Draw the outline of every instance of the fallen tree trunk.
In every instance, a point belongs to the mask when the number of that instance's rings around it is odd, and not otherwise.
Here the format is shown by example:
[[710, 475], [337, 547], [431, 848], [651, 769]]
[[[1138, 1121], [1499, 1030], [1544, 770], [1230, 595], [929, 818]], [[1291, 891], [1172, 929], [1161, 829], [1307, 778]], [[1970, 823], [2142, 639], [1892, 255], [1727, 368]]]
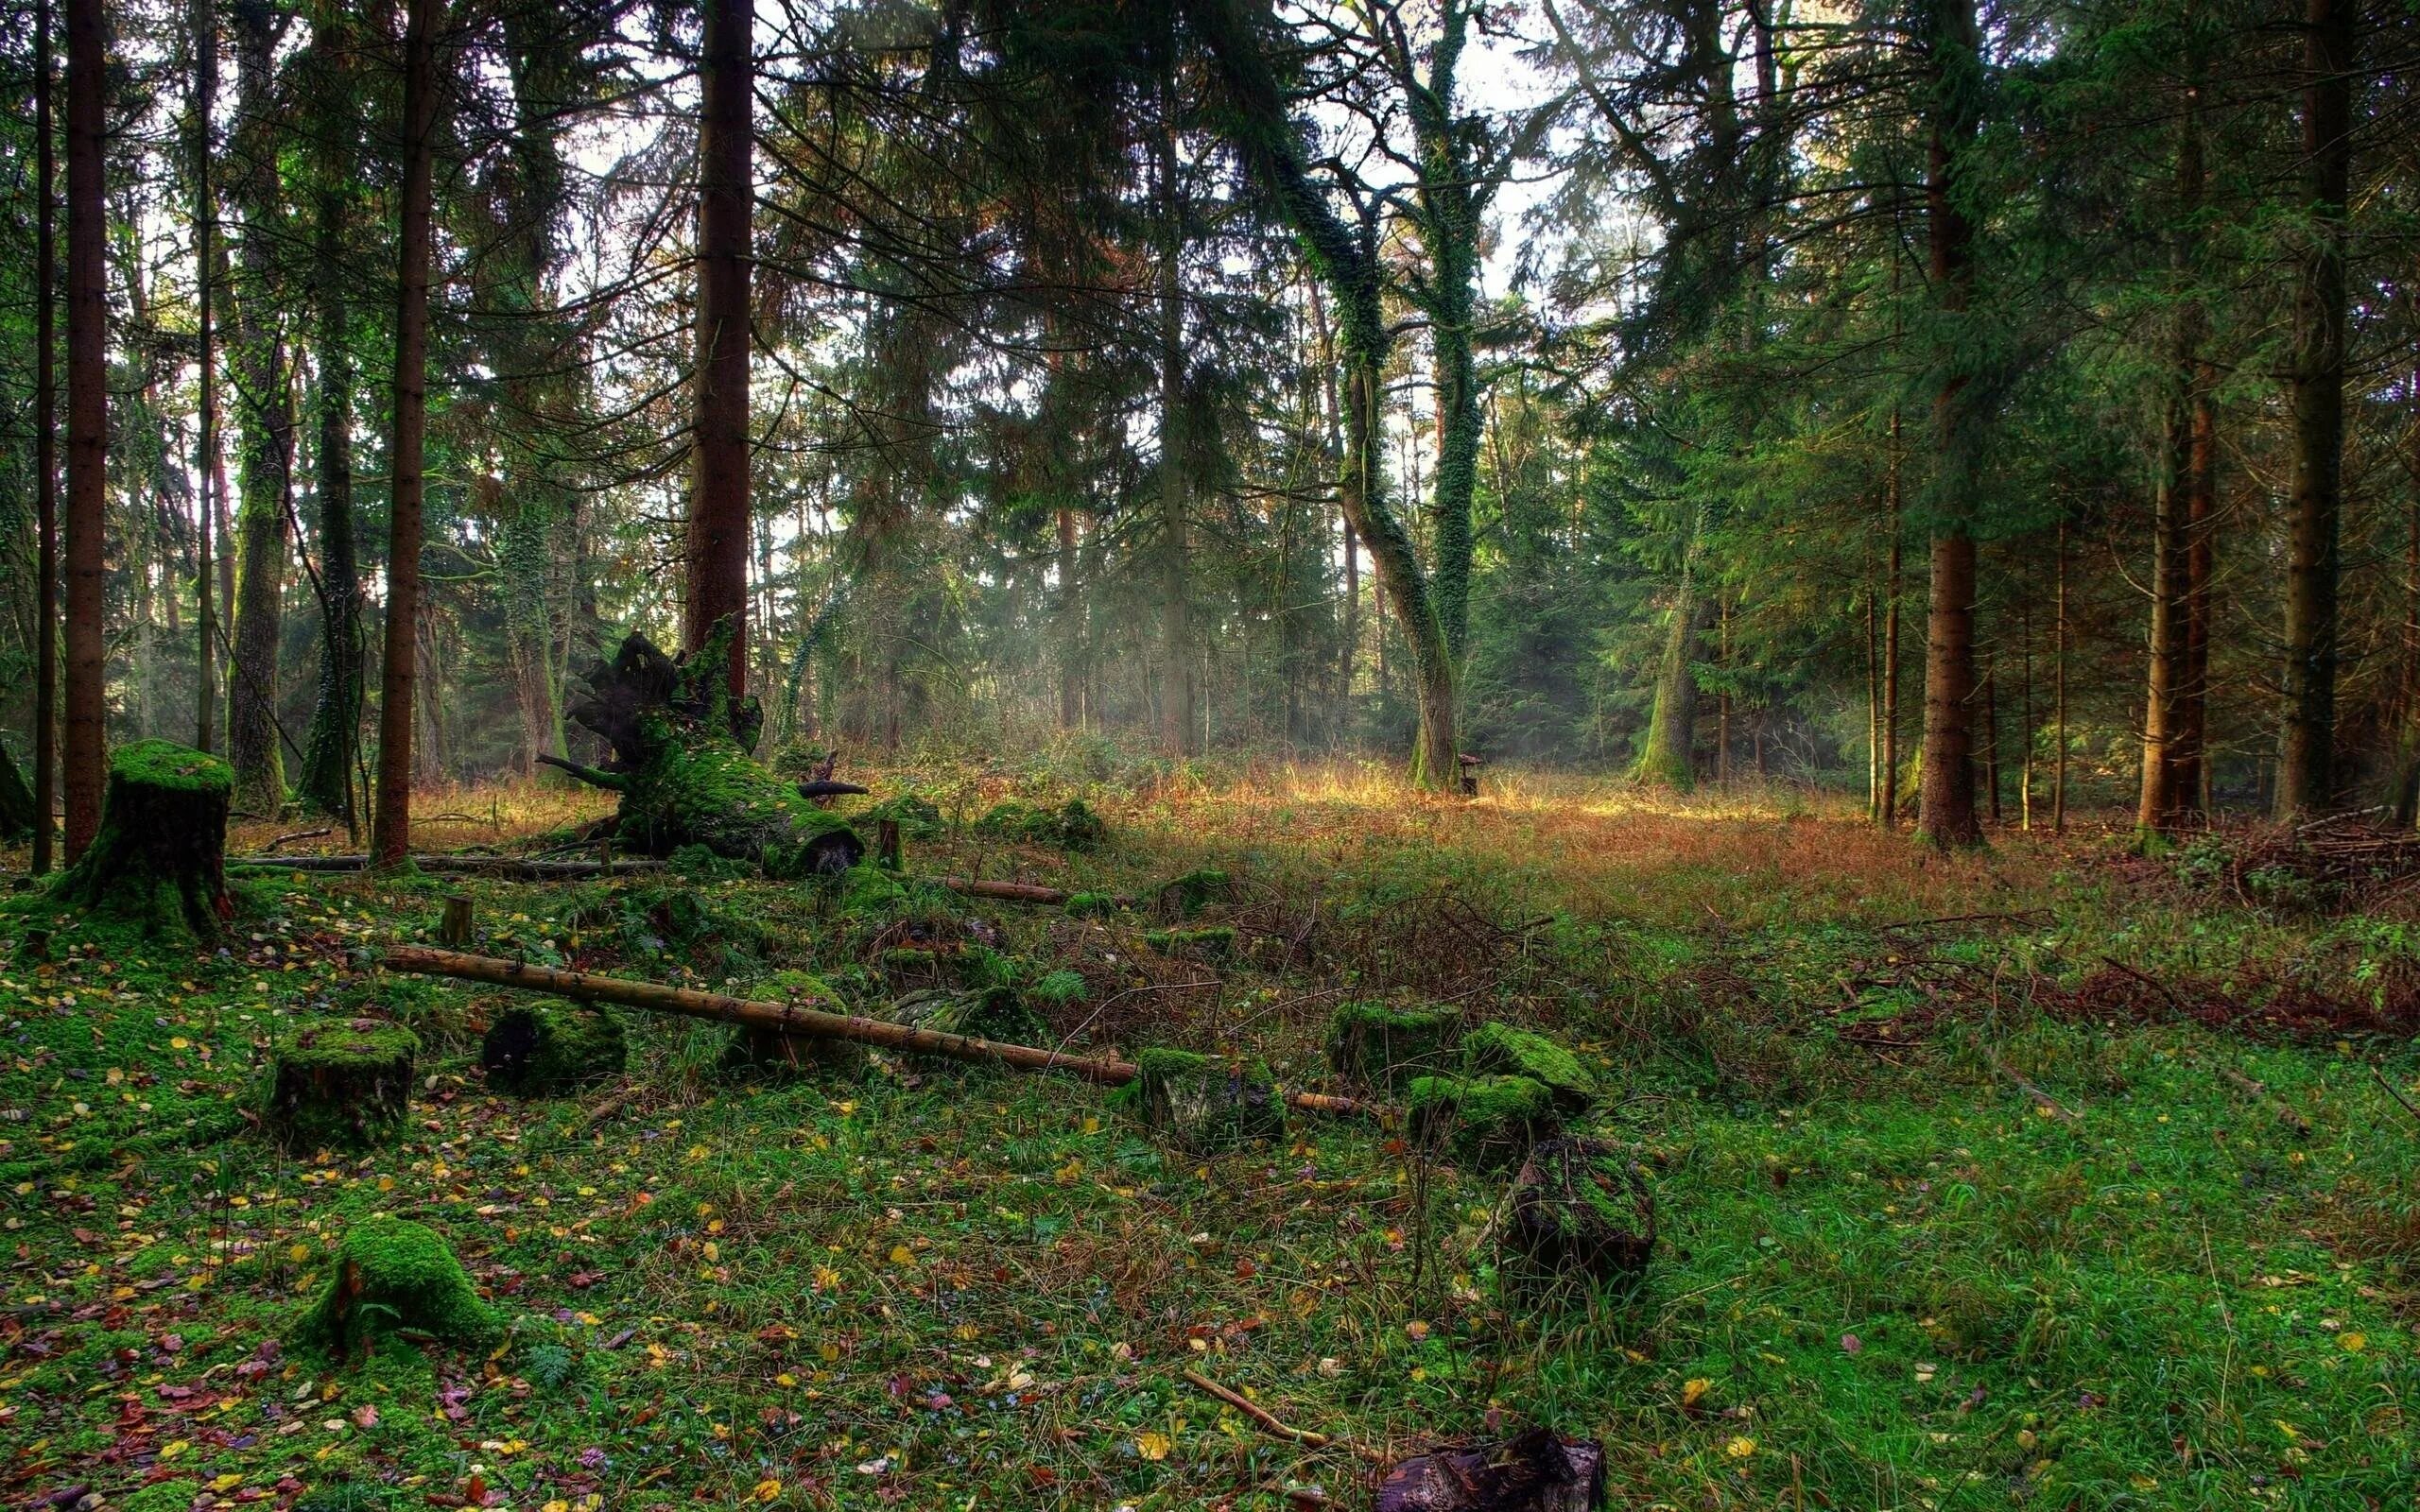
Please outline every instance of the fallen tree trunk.
[[1004, 901], [1030, 902], [1047, 905], [1064, 905], [1072, 896], [1065, 890], [1040, 885], [943, 876], [938, 880], [941, 885], [966, 896]]
[[[423, 947], [397, 946], [388, 949], [382, 961], [389, 970], [522, 988], [589, 1002], [603, 1002], [726, 1022], [783, 1034], [838, 1040], [1007, 1066], [1029, 1072], [1061, 1071], [1104, 1086], [1123, 1086], [1139, 1075], [1136, 1065], [1111, 1057], [1087, 1057], [860, 1017], [524, 963], [512, 960]], [[1285, 1094], [1288, 1105], [1308, 1111], [1341, 1115], [1374, 1111], [1370, 1105], [1346, 1097], [1292, 1091]]]
[[[512, 876], [529, 880], [571, 879], [663, 870], [666, 863], [653, 859], [550, 861], [508, 857], [418, 855], [407, 859], [422, 871], [455, 874]], [[318, 872], [340, 872], [363, 869], [372, 864], [371, 858], [360, 854], [289, 856], [264, 854], [228, 856], [228, 865]]]

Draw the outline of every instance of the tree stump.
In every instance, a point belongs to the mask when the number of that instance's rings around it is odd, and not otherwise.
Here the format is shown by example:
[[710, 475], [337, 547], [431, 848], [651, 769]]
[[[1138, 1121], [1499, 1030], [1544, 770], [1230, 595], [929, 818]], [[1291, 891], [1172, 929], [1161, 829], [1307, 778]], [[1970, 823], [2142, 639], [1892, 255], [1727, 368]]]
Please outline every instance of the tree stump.
[[1157, 1049], [1144, 1051], [1137, 1058], [1138, 1076], [1123, 1093], [1146, 1125], [1166, 1134], [1180, 1147], [1211, 1154], [1254, 1139], [1283, 1137], [1287, 1104], [1265, 1064], [1255, 1061], [1226, 1061], [1182, 1050]]
[[440, 1235], [419, 1223], [393, 1217], [374, 1217], [354, 1225], [338, 1246], [335, 1275], [298, 1330], [298, 1341], [341, 1353], [367, 1352], [372, 1337], [381, 1332], [406, 1331], [455, 1343], [476, 1344], [494, 1337], [501, 1328], [493, 1312], [480, 1300], [461, 1264]]
[[[816, 1073], [854, 1074], [865, 1069], [868, 1057], [864, 1045], [795, 1034], [745, 1023], [735, 1027], [720, 1059], [723, 1071], [732, 1074], [770, 1075], [778, 1079]], [[819, 1012], [843, 1014], [850, 1010], [836, 991], [812, 972], [782, 971], [752, 990], [752, 997]]]
[[482, 1042], [481, 1063], [489, 1086], [525, 1096], [551, 1095], [622, 1074], [628, 1058], [624, 1029], [618, 1017], [601, 1008], [524, 1003], [510, 1005], [494, 1019]]
[[1515, 1178], [1512, 1194], [1509, 1243], [1533, 1269], [1547, 1275], [1601, 1281], [1633, 1278], [1644, 1272], [1654, 1246], [1655, 1221], [1652, 1194], [1640, 1169], [1628, 1153], [1605, 1142], [1580, 1139], [1547, 1139], [1535, 1144]]
[[769, 877], [790, 879], [844, 873], [863, 857], [865, 846], [848, 822], [823, 810], [752, 755], [762, 716], [754, 698], [734, 704], [726, 682], [727, 653], [734, 626], [726, 619], [697, 652], [675, 661], [636, 632], [625, 639], [613, 662], [595, 662], [584, 675], [589, 691], [569, 706], [569, 716], [611, 743], [614, 756], [602, 768], [589, 768], [556, 756], [544, 759], [590, 783], [620, 794], [614, 833], [623, 847], [661, 857], [698, 845], [718, 856], [756, 863]]
[[1599, 1093], [1597, 1080], [1574, 1054], [1544, 1036], [1495, 1022], [1475, 1027], [1462, 1040], [1463, 1071], [1471, 1076], [1518, 1075], [1545, 1085], [1552, 1093], [1558, 1109], [1567, 1115], [1586, 1111]]
[[404, 1027], [367, 1019], [309, 1025], [272, 1052], [262, 1118], [269, 1133], [285, 1149], [302, 1154], [317, 1149], [358, 1150], [374, 1147], [392, 1139], [404, 1122], [419, 1040]]
[[147, 936], [212, 941], [233, 911], [223, 882], [224, 837], [233, 783], [232, 767], [213, 756], [164, 740], [143, 740], [119, 748], [111, 759], [99, 829], [81, 857], [54, 885], [58, 900], [133, 922]]
[[12, 756], [4, 747], [0, 747], [0, 843], [15, 843], [32, 837], [37, 822], [35, 796]]
[[1443, 1450], [1398, 1463], [1384, 1476], [1374, 1503], [1374, 1512], [1594, 1512], [1604, 1501], [1604, 1452], [1600, 1442], [1565, 1440], [1547, 1429], [1536, 1429], [1506, 1443]]
[[1551, 1089], [1532, 1079], [1515, 1075], [1461, 1076], [1415, 1076], [1406, 1089], [1411, 1132], [1424, 1143], [1449, 1143], [1458, 1154], [1483, 1166], [1507, 1166], [1522, 1159], [1533, 1142], [1553, 1133], [1559, 1123]]
[[1341, 1004], [1332, 1016], [1328, 1050], [1332, 1066], [1340, 1075], [1362, 1085], [1394, 1090], [1415, 1075], [1435, 1074], [1449, 1068], [1449, 1054], [1461, 1034], [1461, 1015], [1452, 1009], [1436, 1007], [1397, 1009], [1380, 1004], [1361, 1002]]

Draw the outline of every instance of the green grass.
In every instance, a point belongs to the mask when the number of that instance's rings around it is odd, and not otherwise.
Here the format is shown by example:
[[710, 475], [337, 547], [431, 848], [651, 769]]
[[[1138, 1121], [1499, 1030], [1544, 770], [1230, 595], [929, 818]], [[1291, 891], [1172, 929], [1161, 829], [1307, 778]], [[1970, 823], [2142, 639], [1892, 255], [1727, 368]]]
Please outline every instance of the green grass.
[[[696, 1505], [1279, 1508], [1288, 1482], [1317, 1481], [1349, 1504], [1374, 1456], [1536, 1421], [1607, 1440], [1614, 1506], [1887, 1508], [2394, 1506], [2420, 1474], [2402, 1404], [2420, 1385], [2412, 1264], [2420, 1255], [2420, 1126], [2383, 1088], [2420, 1078], [2411, 1046], [2360, 1021], [2409, 989], [2404, 923], [2270, 916], [2094, 847], [2006, 840], [1990, 859], [1944, 865], [1846, 821], [1592, 812], [1563, 788], [1533, 804], [1390, 806], [1304, 786], [1098, 803], [1113, 831], [1098, 853], [1002, 845], [965, 822], [910, 850], [910, 867], [1128, 893], [1201, 865], [1236, 879], [1201, 926], [1236, 932], [1228, 960], [1172, 960], [1145, 947], [1150, 918], [986, 905], [961, 939], [919, 908], [854, 915], [807, 889], [732, 879], [546, 886], [472, 883], [487, 950], [778, 996], [783, 972], [811, 972], [859, 1012], [885, 1002], [882, 952], [991, 950], [1054, 989], [1028, 1000], [1071, 1046], [1259, 1055], [1290, 1085], [1326, 1087], [1323, 1041], [1338, 1001], [1440, 1002], [1553, 1032], [1607, 1092], [1583, 1126], [1638, 1149], [1658, 1197], [1657, 1257], [1635, 1289], [1547, 1297], [1497, 1281], [1494, 1227], [1504, 1174], [1436, 1163], [1380, 1123], [1295, 1117], [1287, 1141], [1205, 1157], [1166, 1146], [1086, 1085], [877, 1056], [860, 1071], [750, 1078], [723, 1070], [719, 1027], [632, 1014], [629, 1077], [556, 1102], [490, 1096], [477, 1078], [477, 1034], [509, 993], [364, 973], [365, 949], [434, 930], [443, 887], [337, 877], [251, 880], [227, 957], [173, 955], [61, 927], [49, 963], [1, 964], [0, 1179], [9, 1260], [0, 1302], [0, 1479], [19, 1501], [76, 1485], [183, 1506], [329, 1489], [362, 1504]], [[281, 1157], [246, 1118], [259, 1063], [315, 1017], [398, 1015], [424, 1042], [403, 1143], [358, 1158]], [[357, 1365], [291, 1343], [347, 1231], [373, 1213], [413, 1218], [445, 1237], [507, 1330], [493, 1347], [386, 1337]], [[2106, 960], [2258, 1005], [2289, 980], [2339, 1005], [2336, 1029], [2212, 1028], [2126, 994]], [[1318, 1452], [1275, 1439], [1182, 1381], [1190, 1367], [1343, 1443]], [[42, 917], [22, 901], [0, 916], [0, 946]], [[1967, 912], [2003, 916], [1895, 930], [1892, 922]]]

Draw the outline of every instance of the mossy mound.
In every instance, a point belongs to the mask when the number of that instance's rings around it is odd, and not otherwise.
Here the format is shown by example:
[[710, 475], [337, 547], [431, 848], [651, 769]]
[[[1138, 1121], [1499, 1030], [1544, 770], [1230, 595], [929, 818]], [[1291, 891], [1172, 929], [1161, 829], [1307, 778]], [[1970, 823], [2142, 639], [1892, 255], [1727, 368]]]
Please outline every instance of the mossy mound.
[[202, 1495], [202, 1487], [192, 1480], [171, 1480], [153, 1483], [138, 1486], [106, 1503], [109, 1512], [190, 1512], [197, 1499]]
[[354, 1224], [345, 1234], [337, 1252], [335, 1275], [298, 1326], [296, 1343], [340, 1352], [367, 1351], [374, 1336], [405, 1331], [457, 1344], [476, 1344], [494, 1337], [501, 1326], [494, 1313], [479, 1299], [465, 1270], [441, 1237], [424, 1225], [382, 1215]]
[[725, 969], [716, 974], [735, 974], [763, 954], [768, 938], [763, 925], [745, 916], [715, 905], [704, 892], [681, 883], [654, 881], [637, 885], [603, 884], [582, 888], [556, 918], [559, 929], [582, 936], [601, 936], [618, 944], [624, 954], [642, 960], [671, 957]]
[[57, 901], [135, 923], [147, 937], [213, 941], [233, 911], [224, 878], [224, 836], [233, 782], [233, 770], [223, 760], [171, 742], [153, 739], [124, 746], [112, 754], [98, 833], [74, 866], [56, 880], [52, 895]]
[[1152, 949], [1169, 956], [1206, 962], [1223, 961], [1233, 954], [1236, 934], [1232, 927], [1217, 926], [1204, 928], [1174, 929], [1148, 932], [1143, 938]]
[[1218, 1058], [1191, 1052], [1163, 1048], [1147, 1050], [1137, 1057], [1138, 1077], [1119, 1093], [1119, 1101], [1136, 1112], [1142, 1122], [1183, 1147], [1210, 1154], [1251, 1140], [1282, 1138], [1288, 1105], [1264, 1061]]
[[1550, 1275], [1607, 1280], [1637, 1276], [1646, 1269], [1656, 1235], [1652, 1194], [1639, 1167], [1628, 1153], [1601, 1141], [1547, 1138], [1533, 1145], [1512, 1185], [1509, 1241], [1531, 1269]]
[[784, 1077], [818, 1074], [855, 1075], [867, 1065], [867, 1048], [856, 1042], [824, 1039], [803, 1034], [787, 1034], [752, 1024], [735, 1027], [720, 1057], [720, 1069], [735, 1075]]
[[1424, 1142], [1448, 1141], [1457, 1154], [1483, 1165], [1507, 1165], [1522, 1158], [1535, 1141], [1556, 1132], [1559, 1124], [1552, 1089], [1521, 1075], [1457, 1076], [1414, 1076], [1406, 1087], [1406, 1099], [1412, 1133]]
[[928, 799], [911, 793], [903, 793], [873, 804], [855, 817], [859, 828], [870, 833], [879, 821], [887, 819], [896, 824], [903, 837], [917, 840], [937, 839], [944, 831], [944, 822], [938, 807]]
[[959, 901], [948, 889], [868, 863], [853, 868], [841, 878], [836, 900], [840, 912], [867, 922], [886, 922], [908, 919], [955, 922]]
[[981, 835], [1045, 846], [1071, 851], [1087, 852], [1099, 849], [1107, 840], [1107, 825], [1082, 799], [1073, 799], [1054, 810], [1011, 799], [997, 804], [976, 821], [973, 829]]
[[1462, 1039], [1463, 1070], [1468, 1076], [1513, 1075], [1525, 1077], [1548, 1087], [1559, 1109], [1567, 1114], [1584, 1111], [1599, 1095], [1599, 1082], [1574, 1054], [1543, 1035], [1491, 1022], [1476, 1028]]
[[1358, 1002], [1340, 1005], [1332, 1016], [1327, 1048], [1331, 1065], [1346, 1079], [1368, 1086], [1395, 1089], [1413, 1076], [1439, 1073], [1450, 1067], [1449, 1056], [1461, 1034], [1461, 1018], [1454, 1009], [1438, 1007], [1397, 1008], [1375, 1003]]
[[1063, 910], [1068, 916], [1080, 918], [1105, 917], [1115, 912], [1119, 905], [1115, 895], [1106, 891], [1080, 891], [1070, 895], [1063, 905]]
[[399, 1025], [366, 1020], [325, 1022], [305, 1026], [271, 1053], [260, 1113], [266, 1129], [285, 1149], [302, 1154], [320, 1149], [364, 1150], [391, 1141], [404, 1124], [419, 1041], [414, 1033]]
[[1051, 1036], [1047, 1026], [1012, 987], [994, 987], [972, 991], [914, 993], [901, 1000], [892, 1013], [895, 1022], [969, 1038], [1023, 1045], [1047, 1045]]
[[628, 1064], [624, 1026], [617, 1016], [602, 1008], [544, 1003], [515, 1003], [498, 1014], [482, 1041], [481, 1063], [489, 1086], [527, 1097], [552, 1095], [620, 1074]]
[[1236, 892], [1230, 873], [1219, 868], [1201, 868], [1191, 870], [1163, 882], [1154, 891], [1154, 907], [1164, 920], [1172, 923], [1190, 919], [1210, 903], [1232, 902]]

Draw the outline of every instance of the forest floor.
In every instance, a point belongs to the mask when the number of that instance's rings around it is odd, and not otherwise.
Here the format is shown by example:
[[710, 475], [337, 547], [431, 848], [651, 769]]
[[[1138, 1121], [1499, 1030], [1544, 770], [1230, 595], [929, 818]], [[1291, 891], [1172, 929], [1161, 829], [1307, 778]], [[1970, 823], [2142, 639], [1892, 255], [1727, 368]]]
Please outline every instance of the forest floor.
[[[1086, 1084], [897, 1057], [787, 1080], [725, 1073], [720, 1026], [632, 1013], [629, 1075], [572, 1098], [517, 1102], [482, 1086], [478, 1032], [511, 993], [372, 971], [381, 944], [433, 937], [444, 894], [475, 898], [480, 951], [736, 991], [812, 970], [865, 1012], [907, 986], [865, 930], [813, 888], [677, 874], [553, 885], [246, 871], [224, 950], [177, 953], [71, 922], [40, 962], [14, 952], [38, 914], [0, 912], [1, 1495], [11, 1507], [263, 1505], [345, 1486], [327, 1505], [1284, 1508], [1305, 1486], [1362, 1506], [1376, 1462], [1426, 1446], [1542, 1425], [1605, 1440], [1613, 1507], [2408, 1507], [2420, 1469], [2420, 928], [2407, 910], [2336, 916], [2289, 889], [2240, 887], [2211, 847], [2143, 861], [2116, 833], [1998, 834], [1987, 853], [1950, 860], [1789, 794], [1651, 809], [1610, 782], [1500, 775], [1478, 804], [1421, 801], [1357, 769], [1301, 769], [1171, 792], [1071, 786], [1046, 772], [934, 766], [874, 773], [937, 802], [947, 833], [909, 846], [908, 868], [1132, 892], [1203, 865], [1238, 884], [1202, 920], [1237, 931], [1233, 958], [1212, 965], [1155, 952], [1146, 916], [975, 903], [1006, 956], [1084, 983], [1044, 1012], [1070, 1046], [1246, 1048], [1296, 1086], [1327, 1087], [1326, 1020], [1348, 998], [1448, 1003], [1562, 1036], [1614, 1090], [1594, 1123], [1639, 1150], [1658, 1202], [1659, 1248], [1637, 1287], [1545, 1300], [1501, 1280], [1492, 1232], [1505, 1177], [1436, 1158], [1374, 1122], [1297, 1116], [1287, 1139], [1204, 1160], [1168, 1148]], [[347, 1227], [378, 1212], [413, 1216], [446, 1235], [509, 1328], [491, 1351], [389, 1341], [356, 1363], [290, 1343]], [[377, 1010], [404, 1019], [424, 1040], [404, 1143], [362, 1156], [281, 1155], [254, 1128], [258, 1068], [306, 1022]], [[422, 848], [508, 846], [600, 809], [591, 797], [505, 790], [427, 799]], [[1002, 796], [1052, 802], [1078, 791], [1110, 820], [1111, 843], [1093, 855], [987, 838], [967, 822]], [[1319, 1451], [1279, 1439], [1185, 1382], [1190, 1368], [1335, 1441]], [[246, 825], [230, 849], [253, 851], [286, 826]]]

